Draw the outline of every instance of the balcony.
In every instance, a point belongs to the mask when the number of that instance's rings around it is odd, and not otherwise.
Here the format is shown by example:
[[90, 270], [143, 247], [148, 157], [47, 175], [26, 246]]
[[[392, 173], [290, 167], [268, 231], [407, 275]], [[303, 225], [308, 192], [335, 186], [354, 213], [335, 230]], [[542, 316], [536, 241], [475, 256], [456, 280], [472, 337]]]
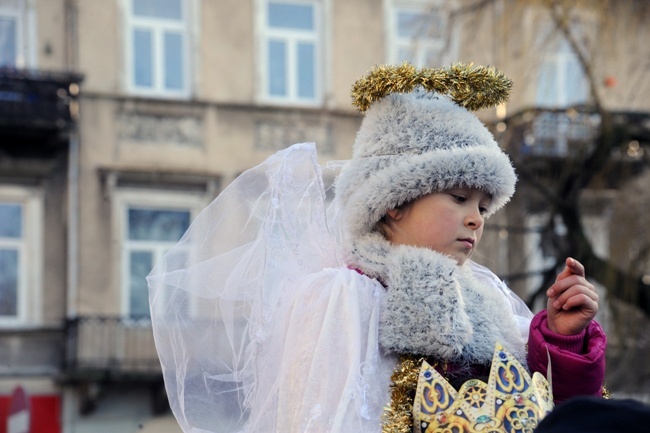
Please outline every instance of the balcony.
[[63, 349], [65, 340], [63, 328], [2, 328], [0, 332], [0, 377], [41, 376], [54, 376], [59, 374], [63, 365]]
[[77, 113], [76, 98], [79, 93], [79, 85], [82, 76], [76, 74], [0, 68], [0, 134], [4, 136], [21, 138], [25, 137], [30, 138], [34, 136], [41, 138], [48, 135], [65, 133], [73, 124]]
[[528, 125], [524, 133], [522, 146], [520, 151], [522, 155], [563, 158], [585, 154], [592, 150], [594, 140], [599, 135], [600, 118], [597, 114], [581, 113], [573, 110], [565, 111], [539, 111]]
[[150, 320], [148, 317], [135, 319], [131, 318], [95, 316], [97, 317], [81, 317], [69, 321], [67, 325], [67, 339], [65, 361], [65, 379], [72, 381], [79, 380], [136, 380], [153, 381], [162, 379], [161, 369], [154, 343]]
[[[509, 118], [500, 139], [517, 166], [520, 173], [525, 172], [539, 181], [554, 184], [572, 170], [578, 170], [593, 154], [597, 144], [603, 139], [602, 120], [600, 115], [583, 107], [560, 110], [537, 109], [524, 111]], [[615, 141], [605, 143], [606, 149], [610, 154], [602, 171], [591, 180], [590, 187], [602, 189], [618, 189], [625, 180], [642, 172], [645, 168], [644, 150], [650, 140], [650, 113], [642, 112], [610, 112], [610, 139]]]
[[154, 343], [150, 318], [98, 317], [82, 317], [67, 321], [66, 328], [20, 328], [0, 329], [0, 377], [41, 376], [50, 376], [60, 378], [66, 381], [79, 381], [138, 380], [156, 382], [162, 379], [161, 369]]

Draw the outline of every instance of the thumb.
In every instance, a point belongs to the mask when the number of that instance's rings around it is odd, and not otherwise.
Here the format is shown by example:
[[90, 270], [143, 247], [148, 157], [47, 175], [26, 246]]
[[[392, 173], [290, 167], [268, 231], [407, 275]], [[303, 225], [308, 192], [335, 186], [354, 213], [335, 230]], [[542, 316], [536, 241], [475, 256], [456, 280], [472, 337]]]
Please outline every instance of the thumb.
[[568, 277], [574, 274], [574, 273], [571, 267], [570, 260], [573, 260], [569, 258], [567, 258], [565, 262], [565, 267], [556, 277], [556, 282]]

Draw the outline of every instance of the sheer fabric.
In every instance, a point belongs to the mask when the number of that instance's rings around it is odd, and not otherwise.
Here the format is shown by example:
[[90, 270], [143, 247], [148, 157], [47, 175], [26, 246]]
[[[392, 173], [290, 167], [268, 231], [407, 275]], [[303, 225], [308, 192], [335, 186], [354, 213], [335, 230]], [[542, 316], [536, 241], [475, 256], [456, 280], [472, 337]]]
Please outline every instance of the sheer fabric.
[[185, 433], [268, 432], [377, 431], [382, 407], [388, 399], [388, 380], [395, 362], [393, 358], [380, 355], [377, 340], [378, 311], [383, 288], [375, 281], [344, 267], [338, 251], [338, 210], [335, 202], [327, 213], [325, 191], [314, 144], [297, 144], [272, 156], [263, 163], [240, 176], [200, 213], [182, 238], [154, 268], [148, 278], [153, 329], [171, 408]]
[[[389, 379], [398, 359], [381, 351], [378, 344], [379, 311], [385, 290], [380, 283], [346, 267], [338, 248], [342, 241], [337, 200], [328, 205], [314, 144], [297, 144], [274, 155], [256, 167], [243, 173], [198, 215], [177, 245], [170, 249], [148, 276], [153, 330], [171, 409], [185, 433], [259, 432], [379, 432], [383, 408], [389, 401]], [[507, 298], [525, 339], [532, 312], [492, 273], [478, 264], [469, 263], [476, 277]]]

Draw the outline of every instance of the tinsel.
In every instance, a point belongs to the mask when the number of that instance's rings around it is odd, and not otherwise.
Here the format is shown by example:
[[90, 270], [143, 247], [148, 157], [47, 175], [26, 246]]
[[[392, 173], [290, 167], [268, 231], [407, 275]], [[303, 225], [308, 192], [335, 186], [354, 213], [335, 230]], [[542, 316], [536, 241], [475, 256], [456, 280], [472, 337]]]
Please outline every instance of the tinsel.
[[360, 112], [365, 112], [372, 103], [392, 93], [409, 93], [417, 86], [421, 86], [428, 91], [449, 95], [453, 101], [471, 111], [492, 107], [507, 101], [513, 82], [501, 72], [492, 67], [479, 66], [475, 67], [471, 64], [454, 64], [447, 68], [418, 68], [406, 62], [399, 66], [389, 65], [376, 66], [365, 76], [355, 82], [351, 90], [352, 105], [358, 108]]
[[611, 393], [609, 389], [607, 388], [605, 382], [602, 386], [602, 398], [605, 399], [610, 399], [611, 397]]
[[419, 372], [424, 359], [406, 355], [402, 355], [398, 364], [391, 377], [391, 403], [384, 408], [382, 423], [382, 433], [412, 433], [412, 419], [413, 401], [417, 387]]

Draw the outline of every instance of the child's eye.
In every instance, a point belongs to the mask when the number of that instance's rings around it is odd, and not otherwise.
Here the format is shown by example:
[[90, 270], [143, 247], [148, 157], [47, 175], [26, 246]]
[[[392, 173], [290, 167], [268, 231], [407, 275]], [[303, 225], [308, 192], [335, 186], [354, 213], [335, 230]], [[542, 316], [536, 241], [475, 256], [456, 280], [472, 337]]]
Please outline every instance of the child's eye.
[[466, 198], [463, 196], [457, 194], [453, 194], [453, 192], [451, 195], [457, 202], [462, 203], [466, 201]]
[[480, 214], [482, 215], [486, 215], [488, 211], [488, 208], [486, 207], [479, 207]]

